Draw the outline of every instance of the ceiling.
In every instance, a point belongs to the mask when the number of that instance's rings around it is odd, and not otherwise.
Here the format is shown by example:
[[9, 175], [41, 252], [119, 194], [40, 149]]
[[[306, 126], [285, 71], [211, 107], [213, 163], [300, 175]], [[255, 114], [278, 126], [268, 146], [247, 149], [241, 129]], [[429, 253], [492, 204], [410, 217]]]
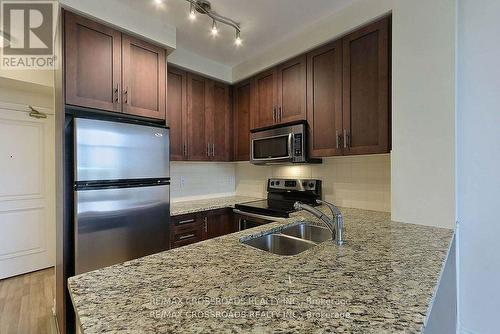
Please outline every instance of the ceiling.
[[219, 23], [219, 35], [214, 38], [210, 35], [212, 21], [209, 17], [198, 15], [196, 20], [192, 22], [188, 19], [189, 3], [184, 0], [163, 0], [163, 4], [159, 6], [152, 0], [121, 0], [135, 10], [142, 11], [153, 16], [158, 16], [165, 20], [166, 24], [175, 26], [177, 30], [177, 47], [185, 49], [222, 64], [232, 67], [260, 54], [272, 47], [274, 43], [292, 36], [305, 28], [343, 8], [356, 0], [212, 0], [212, 9], [222, 15], [230, 18], [240, 23], [243, 43], [239, 48], [234, 43], [235, 33], [234, 29]]

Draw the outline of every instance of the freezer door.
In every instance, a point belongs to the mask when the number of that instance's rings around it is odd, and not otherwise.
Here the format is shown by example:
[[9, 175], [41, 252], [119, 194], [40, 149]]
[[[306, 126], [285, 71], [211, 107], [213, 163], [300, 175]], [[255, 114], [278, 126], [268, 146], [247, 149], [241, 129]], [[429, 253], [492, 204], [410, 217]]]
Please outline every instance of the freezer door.
[[169, 130], [165, 128], [115, 122], [80, 118], [75, 118], [75, 143], [74, 147], [75, 167], [75, 181], [123, 180], [128, 179], [156, 179], [169, 177]]
[[170, 216], [169, 193], [169, 185], [75, 191], [75, 274], [78, 274], [162, 251], [169, 249], [169, 222]]

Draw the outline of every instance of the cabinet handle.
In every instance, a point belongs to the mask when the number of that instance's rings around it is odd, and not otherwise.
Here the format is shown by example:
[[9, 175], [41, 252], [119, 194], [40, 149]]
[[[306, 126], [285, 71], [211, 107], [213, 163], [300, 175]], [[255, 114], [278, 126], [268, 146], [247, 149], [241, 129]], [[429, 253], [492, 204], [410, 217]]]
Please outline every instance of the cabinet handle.
[[341, 148], [342, 136], [338, 131], [337, 129], [336, 132], [336, 146], [339, 150]]
[[183, 154], [186, 158], [187, 156], [187, 146], [185, 142], [183, 145], [183, 153], [185, 154]]
[[178, 225], [182, 225], [191, 223], [195, 222], [195, 219], [190, 219], [186, 220], [180, 221], [176, 224]]
[[273, 123], [276, 123], [277, 121], [277, 117], [276, 108], [277, 107], [273, 106]]
[[207, 157], [210, 157], [210, 143], [207, 143], [207, 150], [206, 151]]
[[212, 147], [212, 156], [215, 157], [215, 145], [213, 142]]
[[123, 101], [127, 104], [129, 104], [128, 93], [128, 86], [127, 86], [124, 92], [124, 100], [126, 101]]
[[188, 234], [184, 235], [181, 235], [179, 238], [179, 240], [183, 240], [195, 237], [197, 235], [193, 234]]
[[278, 122], [281, 123], [282, 121], [282, 110], [281, 106], [278, 106]]
[[114, 90], [114, 96], [115, 94], [114, 102], [117, 103], [119, 102], [119, 93], [118, 95], [119, 90], [119, 86], [120, 85], [116, 84], [116, 88]]
[[350, 148], [350, 136], [346, 129], [344, 129], [344, 148], [346, 149]]
[[205, 233], [209, 232], [208, 231], [208, 220], [206, 216], [204, 219], [205, 223], [204, 224]]

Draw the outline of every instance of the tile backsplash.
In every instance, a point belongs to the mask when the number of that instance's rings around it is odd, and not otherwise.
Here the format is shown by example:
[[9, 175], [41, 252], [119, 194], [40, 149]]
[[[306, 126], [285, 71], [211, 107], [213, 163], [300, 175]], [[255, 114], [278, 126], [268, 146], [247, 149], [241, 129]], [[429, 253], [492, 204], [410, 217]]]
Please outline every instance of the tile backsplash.
[[266, 197], [266, 180], [271, 177], [296, 178], [315, 178], [323, 180], [323, 198], [339, 206], [389, 212], [391, 200], [390, 191], [390, 154], [382, 154], [383, 155], [348, 156], [325, 158], [322, 164], [312, 165], [296, 165], [256, 166], [247, 162], [231, 163], [171, 162], [171, 172], [172, 180], [171, 193], [172, 201], [178, 201], [236, 195], [259, 197]]
[[172, 201], [192, 200], [212, 197], [231, 196], [235, 193], [235, 163], [221, 163], [171, 162], [171, 195]]
[[390, 212], [390, 154], [358, 156], [349, 156], [325, 158], [322, 164], [313, 165], [275, 166], [255, 166], [248, 163], [236, 163], [236, 194], [243, 195], [261, 197], [266, 195], [266, 180], [270, 177], [297, 178], [315, 178], [323, 180], [323, 198], [340, 206]]

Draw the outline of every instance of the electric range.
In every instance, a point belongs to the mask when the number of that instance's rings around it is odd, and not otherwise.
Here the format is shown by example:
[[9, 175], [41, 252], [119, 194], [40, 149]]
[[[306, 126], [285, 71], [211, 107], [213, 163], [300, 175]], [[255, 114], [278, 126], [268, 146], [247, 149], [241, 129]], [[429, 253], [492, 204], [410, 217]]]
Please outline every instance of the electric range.
[[298, 201], [314, 206], [318, 205], [315, 200], [321, 199], [321, 180], [311, 179], [286, 179], [272, 178], [267, 180], [267, 199], [236, 204], [234, 212], [240, 216], [240, 230], [257, 226], [289, 217], [291, 212], [295, 212], [294, 203]]

